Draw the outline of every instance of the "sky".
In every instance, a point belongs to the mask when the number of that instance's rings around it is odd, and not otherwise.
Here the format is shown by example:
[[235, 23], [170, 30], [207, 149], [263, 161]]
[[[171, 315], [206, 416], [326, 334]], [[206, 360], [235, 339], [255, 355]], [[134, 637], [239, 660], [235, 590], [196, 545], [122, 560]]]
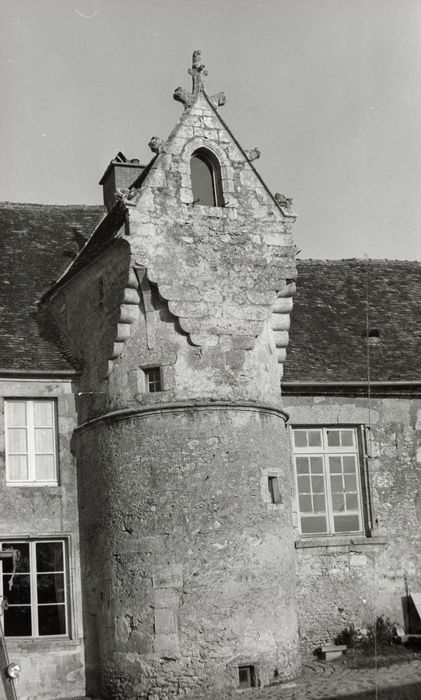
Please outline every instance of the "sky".
[[220, 113], [244, 148], [258, 147], [262, 155], [254, 164], [271, 191], [293, 197], [297, 218], [293, 231], [301, 258], [341, 258], [364, 257], [421, 260], [421, 0], [0, 0], [1, 106], [0, 125], [0, 201], [58, 204], [98, 204], [103, 200], [99, 180], [110, 160], [121, 150], [126, 156], [148, 162], [152, 155], [147, 145], [152, 135], [167, 139], [183, 108], [171, 98], [176, 86], [192, 87], [188, 70], [193, 50], [200, 49], [209, 74], [205, 86], [210, 95], [224, 90], [228, 99]]

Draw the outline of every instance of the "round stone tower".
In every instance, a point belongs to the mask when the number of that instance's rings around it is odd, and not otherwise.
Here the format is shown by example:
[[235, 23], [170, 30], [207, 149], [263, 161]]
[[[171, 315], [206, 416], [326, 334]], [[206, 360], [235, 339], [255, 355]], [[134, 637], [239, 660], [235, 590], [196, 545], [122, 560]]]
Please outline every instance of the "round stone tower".
[[243, 151], [216, 111], [225, 101], [222, 93], [210, 98], [203, 88], [204, 67], [198, 52], [194, 52], [192, 93], [177, 88], [175, 96], [185, 110], [167, 142], [152, 138], [153, 159], [127, 190], [117, 190], [116, 201], [78, 259], [77, 276], [70, 270], [66, 279], [68, 324], [78, 333], [72, 349], [85, 361], [78, 402], [80, 424], [73, 442], [78, 464], [88, 679], [106, 698], [165, 698], [188, 692], [202, 698], [208, 689], [245, 687], [295, 675], [299, 665], [295, 603], [295, 568], [292, 530], [290, 446], [280, 387], [294, 286], [295, 267], [290, 225], [295, 218], [290, 199], [271, 195], [252, 164], [259, 151]]

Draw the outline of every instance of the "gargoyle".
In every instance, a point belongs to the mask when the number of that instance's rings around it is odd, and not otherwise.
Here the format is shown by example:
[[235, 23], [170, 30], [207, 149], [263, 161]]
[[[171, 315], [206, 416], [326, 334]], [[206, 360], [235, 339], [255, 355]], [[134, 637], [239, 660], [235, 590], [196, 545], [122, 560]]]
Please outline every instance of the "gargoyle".
[[177, 87], [173, 94], [173, 98], [177, 101], [181, 102], [183, 104], [187, 107], [192, 105], [194, 101], [193, 94], [181, 87]]
[[114, 194], [115, 199], [125, 205], [128, 205], [135, 196], [137, 192], [135, 189], [125, 188], [118, 187]]
[[152, 137], [148, 144], [148, 145], [152, 152], [159, 154], [160, 153], [164, 152], [165, 143], [164, 142], [160, 137], [155, 136], [153, 137]]
[[[250, 149], [245, 151], [247, 158], [250, 162], [260, 158], [261, 154], [260, 150], [256, 147], [252, 149]], [[275, 195], [275, 199], [276, 197], [278, 195]]]
[[292, 217], [296, 217], [293, 207], [293, 198], [288, 198], [284, 195], [279, 193], [275, 193], [274, 197], [276, 202], [280, 207], [285, 215]]

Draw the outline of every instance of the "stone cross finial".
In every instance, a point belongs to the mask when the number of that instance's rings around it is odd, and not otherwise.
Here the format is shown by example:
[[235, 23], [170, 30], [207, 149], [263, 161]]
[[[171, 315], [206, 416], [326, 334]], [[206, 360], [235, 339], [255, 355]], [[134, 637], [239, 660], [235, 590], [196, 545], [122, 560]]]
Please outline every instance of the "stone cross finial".
[[[192, 92], [189, 92], [181, 87], [176, 88], [173, 94], [174, 99], [184, 104], [185, 107], [189, 107], [193, 105], [199, 93], [204, 90], [203, 77], [209, 75], [203, 63], [202, 62], [200, 49], [193, 52], [192, 63], [192, 68], [188, 69], [188, 73], [192, 76]], [[223, 106], [226, 102], [225, 94], [221, 92], [209, 98], [215, 107]]]
[[208, 73], [201, 59], [201, 51], [196, 49], [193, 53], [192, 62], [192, 68], [187, 71], [192, 77], [192, 90], [193, 94], [197, 92], [203, 88], [203, 76], [207, 76]]

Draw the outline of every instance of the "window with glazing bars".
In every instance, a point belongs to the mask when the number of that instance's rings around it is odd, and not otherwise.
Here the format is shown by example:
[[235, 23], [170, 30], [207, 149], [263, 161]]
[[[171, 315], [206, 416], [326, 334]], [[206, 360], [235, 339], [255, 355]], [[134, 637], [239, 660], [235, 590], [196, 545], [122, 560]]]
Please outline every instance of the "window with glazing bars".
[[293, 431], [293, 448], [301, 535], [315, 535], [313, 536], [364, 532], [363, 486], [364, 482], [361, 465], [358, 427], [295, 427]]
[[9, 485], [41, 484], [52, 485], [57, 484], [56, 412], [55, 401], [43, 399], [6, 399], [5, 404], [5, 421], [6, 433], [5, 437], [6, 455], [6, 480]]
[[151, 393], [162, 391], [161, 372], [160, 367], [152, 367], [144, 370], [145, 374], [146, 390]]
[[11, 540], [0, 544], [2, 551], [12, 548], [19, 551], [20, 555], [16, 565], [16, 570], [12, 578], [13, 564], [11, 559], [2, 560], [0, 564], [2, 568], [0, 593], [7, 601], [3, 619], [4, 633], [6, 637], [30, 637], [61, 636], [68, 635], [66, 579], [66, 563], [64, 541], [52, 540], [15, 541]]

